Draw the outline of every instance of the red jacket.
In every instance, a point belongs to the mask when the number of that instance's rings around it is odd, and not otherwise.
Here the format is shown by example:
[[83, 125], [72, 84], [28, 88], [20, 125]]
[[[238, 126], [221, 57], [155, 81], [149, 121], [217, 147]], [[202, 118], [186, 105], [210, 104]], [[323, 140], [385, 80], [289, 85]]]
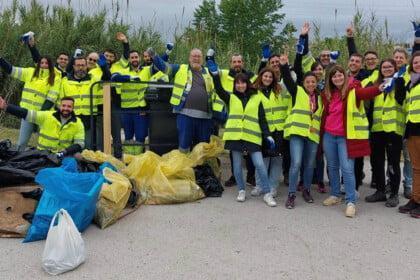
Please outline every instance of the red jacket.
[[[356, 158], [370, 155], [371, 151], [369, 141], [368, 139], [346, 139], [348, 158]], [[350, 78], [349, 81], [349, 87], [348, 91], [355, 89], [356, 98], [357, 106], [360, 106], [360, 101], [364, 100], [368, 100], [373, 98], [381, 92], [377, 86], [372, 86], [363, 88], [358, 80]], [[325, 94], [323, 92], [321, 95], [324, 108], [321, 120], [321, 142], [324, 131], [326, 118], [328, 112], [329, 102]], [[345, 132], [346, 134], [347, 128], [347, 95], [343, 102], [343, 117]]]

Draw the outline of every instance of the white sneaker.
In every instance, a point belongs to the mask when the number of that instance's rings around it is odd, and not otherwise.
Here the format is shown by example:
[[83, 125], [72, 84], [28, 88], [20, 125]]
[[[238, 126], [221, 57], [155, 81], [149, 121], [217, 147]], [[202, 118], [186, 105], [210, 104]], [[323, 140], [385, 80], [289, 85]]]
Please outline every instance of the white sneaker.
[[263, 200], [265, 201], [268, 206], [273, 207], [277, 206], [277, 204], [272, 195], [271, 192], [264, 194]]
[[270, 189], [272, 190], [270, 191], [274, 199], [276, 196], [277, 198], [278, 192], [277, 188], [272, 188], [274, 189]]
[[253, 188], [251, 192], [252, 197], [253, 196], [257, 196], [261, 195], [262, 191], [262, 189], [258, 186], [257, 186]]
[[355, 217], [356, 212], [356, 208], [354, 203], [349, 202], [349, 204], [348, 202], [346, 208], [345, 212], [345, 216], [351, 218]]
[[237, 199], [235, 199], [239, 202], [244, 202], [246, 198], [246, 191], [244, 190], [240, 190], [238, 193]]

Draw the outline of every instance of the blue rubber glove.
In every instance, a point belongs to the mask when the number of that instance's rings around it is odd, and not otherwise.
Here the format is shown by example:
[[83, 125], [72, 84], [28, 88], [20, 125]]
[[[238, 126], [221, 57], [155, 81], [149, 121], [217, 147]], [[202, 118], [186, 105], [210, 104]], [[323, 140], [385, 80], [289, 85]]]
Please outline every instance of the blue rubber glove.
[[269, 44], [268, 43], [264, 43], [262, 46], [262, 58], [263, 56], [262, 60], [264, 61], [268, 61], [268, 60], [271, 55], [271, 49]]
[[105, 56], [104, 54], [100, 54], [97, 63], [100, 67], [105, 67], [107, 65], [107, 61]]
[[159, 56], [157, 56], [157, 55], [153, 57], [153, 63], [156, 68], [160, 71], [165, 72], [166, 68], [166, 64], [164, 60]]
[[393, 78], [388, 78], [385, 82], [385, 86], [383, 91], [386, 93], [388, 93], [392, 91], [394, 86], [395, 79]]
[[174, 47], [174, 44], [169, 42], [169, 43], [166, 44], [166, 52], [165, 50], [166, 54], [167, 54], [169, 55], [172, 51]]
[[23, 43], [28, 44], [30, 39], [34, 37], [35, 33], [31, 31], [28, 32], [22, 35], [20, 39]]
[[206, 65], [209, 70], [213, 75], [217, 75], [219, 71], [218, 70], [218, 65], [212, 60], [208, 60]]
[[399, 70], [399, 71], [395, 73], [393, 77], [396, 78], [402, 77], [404, 75], [406, 71], [407, 66], [405, 65], [403, 65]]
[[296, 46], [296, 53], [302, 55], [304, 51], [305, 43], [305, 39], [301, 37], [300, 37], [298, 42]]
[[268, 144], [269, 144], [269, 148], [270, 150], [274, 150], [276, 146], [275, 143], [274, 139], [270, 136], [269, 135], [266, 139]]
[[420, 23], [417, 23], [413, 21], [414, 22], [412, 22], [415, 34], [416, 39], [417, 38], [420, 38]]
[[111, 81], [114, 82], [126, 82], [130, 81], [130, 75], [122, 75], [119, 73], [115, 73], [111, 75]]
[[215, 59], [215, 50], [213, 48], [209, 48], [206, 55], [206, 61], [212, 60], [214, 63]]
[[336, 63], [336, 62], [340, 55], [340, 51], [336, 50], [338, 51], [331, 51], [330, 54], [330, 58], [332, 63]]

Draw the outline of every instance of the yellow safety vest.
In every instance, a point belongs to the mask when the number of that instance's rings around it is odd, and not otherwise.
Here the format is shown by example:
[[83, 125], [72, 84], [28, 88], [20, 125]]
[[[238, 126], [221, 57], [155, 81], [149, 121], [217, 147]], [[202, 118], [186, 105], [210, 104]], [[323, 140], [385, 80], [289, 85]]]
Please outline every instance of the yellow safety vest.
[[362, 100], [357, 108], [355, 89], [349, 91], [347, 99], [347, 106], [346, 119], [347, 117], [346, 138], [349, 139], [369, 139], [369, 123], [367, 118], [363, 101]]
[[[96, 82], [100, 80], [100, 76], [94, 75], [80, 81], [69, 79], [67, 77], [62, 80], [62, 85], [60, 95], [60, 97], [69, 96], [75, 99], [74, 107], [74, 111], [76, 115], [90, 115], [90, 89], [92, 85]], [[99, 99], [102, 99], [103, 93], [101, 88], [95, 86], [93, 89], [93, 113], [96, 114], [98, 110], [97, 105], [100, 104]]]
[[379, 70], [377, 70], [375, 69], [371, 74], [370, 76], [362, 80], [361, 83], [362, 87], [366, 87], [369, 83], [374, 83], [378, 80], [379, 74]]
[[311, 72], [311, 68], [313, 64], [314, 63], [316, 62], [315, 58], [310, 54], [308, 54], [302, 57], [302, 68], [304, 73]]
[[409, 90], [406, 98], [407, 110], [406, 122], [419, 123], [420, 123], [420, 84], [417, 84], [417, 85]]
[[37, 149], [42, 150], [47, 150], [56, 153], [64, 150], [74, 144], [79, 144], [83, 149], [85, 140], [85, 133], [83, 124], [81, 120], [74, 116], [62, 126], [58, 111], [37, 111], [29, 110], [26, 119], [28, 121], [36, 124], [40, 127]]
[[23, 89], [20, 103], [20, 107], [30, 110], [41, 110], [42, 106], [46, 100], [56, 103], [59, 94], [61, 81], [61, 75], [55, 75], [54, 85], [51, 85], [48, 83], [49, 71], [48, 69], [39, 69], [39, 77], [33, 77], [34, 72], [36, 68], [30, 67], [28, 68], [14, 67], [12, 69], [11, 76], [25, 83]]
[[315, 143], [319, 143], [320, 127], [321, 115], [323, 108], [321, 100], [319, 96], [317, 97], [318, 109], [313, 114], [310, 109], [310, 97], [301, 86], [298, 86], [296, 97], [295, 104], [292, 109], [286, 120], [286, 123], [284, 127], [284, 136], [287, 140], [292, 135], [296, 135], [304, 137], [307, 137]]
[[[147, 84], [139, 83], [122, 83], [121, 90], [121, 108], [131, 108], [144, 107], [147, 105], [145, 99], [145, 92], [147, 88]], [[130, 69], [125, 69], [127, 70], [121, 72], [122, 75], [128, 75], [136, 77], [139, 77], [140, 81], [146, 82], [151, 80], [151, 67], [147, 66], [142, 68], [142, 69], [138, 71], [134, 71]]]
[[229, 104], [229, 113], [227, 121], [225, 126], [225, 130], [223, 136], [223, 140], [242, 140], [260, 145], [262, 145], [262, 134], [259, 122], [258, 116], [259, 106], [261, 102], [261, 98], [260, 94], [253, 94], [248, 101], [244, 109], [241, 101], [235, 94], [231, 94]]
[[399, 105], [395, 99], [395, 94], [394, 90], [386, 95], [383, 93], [375, 97], [374, 101], [373, 116], [373, 124], [371, 130], [373, 132], [378, 132], [382, 131], [389, 132], [394, 132], [401, 136], [404, 134], [405, 124], [405, 118], [402, 105]]
[[278, 96], [272, 91], [268, 99], [261, 91], [257, 91], [261, 96], [262, 103], [264, 108], [267, 121], [269, 126], [270, 132], [279, 131], [283, 131], [284, 129], [286, 119], [292, 108], [291, 97], [287, 90], [283, 89]]
[[[175, 75], [174, 82], [174, 86], [171, 97], [170, 102], [173, 106], [179, 106], [182, 100], [184, 102], [191, 88], [192, 84], [192, 73], [187, 64], [182, 64], [179, 69]], [[224, 104], [220, 97], [215, 93], [213, 81], [207, 69], [208, 68], [204, 68], [202, 74], [205, 82], [206, 90], [208, 94], [208, 101], [214, 111], [219, 112], [223, 111]]]
[[[231, 93], [233, 92], [234, 88], [234, 77], [233, 77], [229, 75], [230, 70], [224, 69], [223, 69], [219, 71], [220, 80], [223, 88], [226, 92]], [[256, 80], [257, 76], [255, 74], [254, 76], [250, 78], [250, 82], [252, 83]]]

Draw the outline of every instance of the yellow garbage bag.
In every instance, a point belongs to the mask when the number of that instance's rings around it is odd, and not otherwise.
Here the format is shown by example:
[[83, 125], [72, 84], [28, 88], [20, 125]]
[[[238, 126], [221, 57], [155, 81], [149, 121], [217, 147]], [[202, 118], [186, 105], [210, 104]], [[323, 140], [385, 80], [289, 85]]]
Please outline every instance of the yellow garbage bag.
[[145, 204], [166, 204], [188, 202], [203, 198], [204, 194], [200, 187], [195, 184], [195, 179], [194, 172], [192, 168], [193, 162], [184, 154], [175, 150], [161, 157], [153, 152], [148, 151], [144, 154], [132, 157], [130, 163], [122, 172], [130, 178], [135, 180], [140, 190], [142, 196], [146, 198]]
[[209, 143], [202, 142], [198, 144], [194, 147], [192, 151], [189, 155], [189, 158], [194, 162], [193, 167], [198, 165], [202, 165], [206, 159], [216, 157], [221, 154], [224, 150], [224, 144], [221, 138], [220, 138], [216, 136], [212, 135]]
[[119, 219], [120, 216], [128, 201], [132, 187], [130, 182], [128, 178], [123, 175], [108, 168], [103, 169], [103, 174], [107, 181], [111, 182], [111, 184], [105, 183], [103, 185], [100, 194], [99, 199], [96, 205], [97, 209], [95, 216], [95, 222], [102, 229], [112, 224]]
[[112, 164], [118, 170], [124, 169], [126, 165], [121, 161], [117, 159], [111, 155], [108, 155], [100, 151], [95, 151], [84, 149], [81, 154], [83, 158], [83, 159], [94, 162], [101, 163], [108, 162]]

